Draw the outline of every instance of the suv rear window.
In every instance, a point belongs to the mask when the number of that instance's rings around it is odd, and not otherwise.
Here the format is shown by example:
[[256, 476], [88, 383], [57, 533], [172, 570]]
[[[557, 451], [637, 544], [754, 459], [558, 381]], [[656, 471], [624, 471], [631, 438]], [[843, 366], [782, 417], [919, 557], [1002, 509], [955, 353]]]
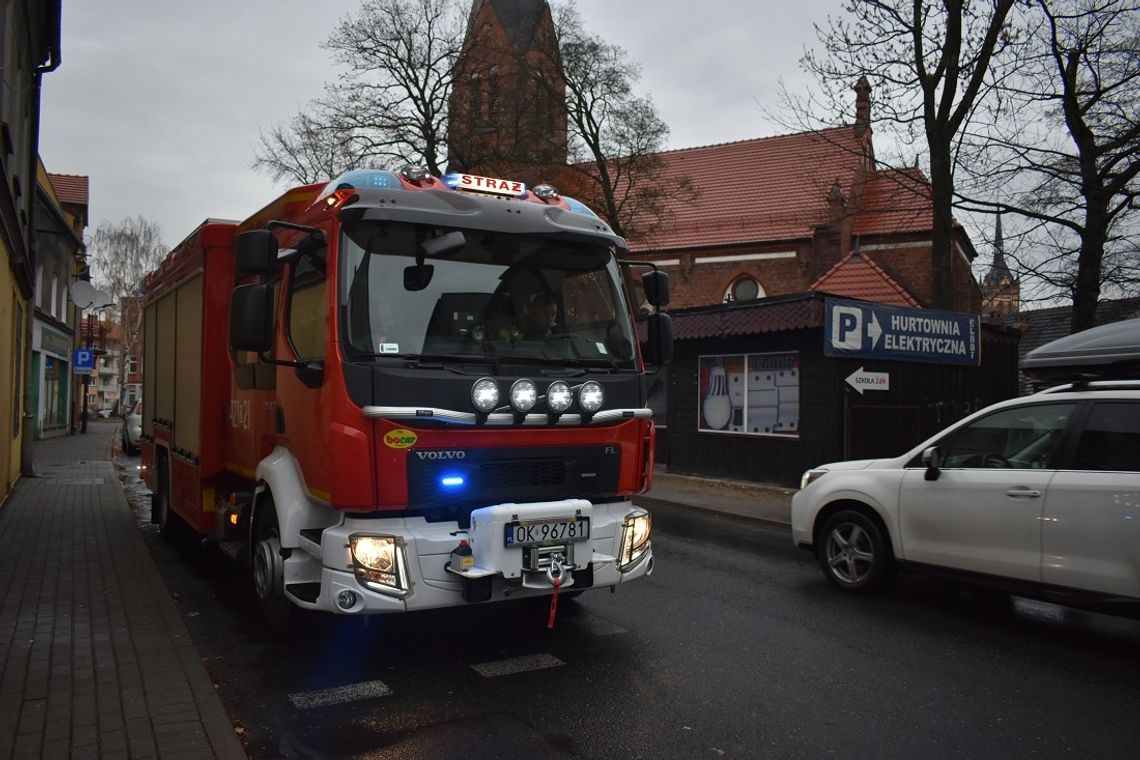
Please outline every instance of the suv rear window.
[[1140, 471], [1140, 402], [1097, 402], [1093, 407], [1079, 439], [1072, 469], [1106, 471]]

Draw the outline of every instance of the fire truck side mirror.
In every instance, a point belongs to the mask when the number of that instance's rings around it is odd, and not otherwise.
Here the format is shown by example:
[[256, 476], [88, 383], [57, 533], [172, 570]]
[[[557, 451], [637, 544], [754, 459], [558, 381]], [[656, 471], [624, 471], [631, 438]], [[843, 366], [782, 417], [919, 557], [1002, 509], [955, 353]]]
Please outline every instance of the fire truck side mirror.
[[268, 351], [273, 347], [273, 296], [272, 285], [259, 283], [236, 286], [231, 294], [229, 333], [231, 348], [236, 351], [250, 351], [260, 353]]
[[271, 274], [276, 271], [278, 259], [278, 246], [277, 239], [270, 230], [251, 230], [237, 235], [235, 242], [235, 268], [238, 276]]
[[647, 340], [643, 347], [643, 358], [647, 363], [657, 365], [665, 365], [673, 359], [673, 333], [670, 315], [663, 313], [656, 313], [648, 316], [647, 321]]
[[653, 306], [658, 308], [666, 306], [670, 300], [670, 293], [669, 278], [667, 274], [658, 270], [653, 270], [642, 274], [642, 285], [648, 302]]

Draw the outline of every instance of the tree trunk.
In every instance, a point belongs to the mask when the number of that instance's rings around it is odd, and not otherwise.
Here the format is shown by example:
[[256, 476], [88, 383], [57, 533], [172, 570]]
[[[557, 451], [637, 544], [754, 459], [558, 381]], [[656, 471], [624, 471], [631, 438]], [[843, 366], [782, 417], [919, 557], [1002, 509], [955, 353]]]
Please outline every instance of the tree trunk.
[[1096, 311], [1100, 293], [1103, 256], [1108, 232], [1108, 196], [1101, 192], [1085, 192], [1086, 207], [1085, 220], [1073, 293], [1073, 303], [1070, 330], [1076, 332], [1095, 326]]
[[952, 165], [948, 140], [942, 140], [939, 136], [928, 133], [928, 144], [931, 158], [932, 232], [931, 266], [933, 301], [933, 308], [949, 310], [954, 308], [953, 287], [951, 274], [953, 222], [952, 208], [953, 194], [953, 182]]

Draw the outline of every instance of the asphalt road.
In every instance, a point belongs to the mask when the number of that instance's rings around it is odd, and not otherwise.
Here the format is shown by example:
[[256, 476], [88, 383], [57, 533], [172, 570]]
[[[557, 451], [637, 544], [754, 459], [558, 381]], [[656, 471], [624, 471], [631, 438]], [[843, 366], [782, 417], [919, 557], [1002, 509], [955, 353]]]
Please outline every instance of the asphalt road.
[[901, 578], [892, 591], [874, 599], [853, 599], [831, 589], [808, 554], [792, 547], [787, 531], [756, 523], [690, 511], [659, 509], [654, 512], [655, 574], [612, 594], [600, 590], [560, 604], [555, 630], [546, 630], [547, 606], [524, 602], [370, 620], [311, 617], [289, 641], [267, 638], [257, 618], [249, 582], [236, 566], [208, 547], [171, 548], [148, 523], [149, 498], [126, 461], [123, 474], [149, 544], [251, 758], [654, 758], [1136, 758], [1140, 741], [1140, 622], [968, 590], [929, 579]]

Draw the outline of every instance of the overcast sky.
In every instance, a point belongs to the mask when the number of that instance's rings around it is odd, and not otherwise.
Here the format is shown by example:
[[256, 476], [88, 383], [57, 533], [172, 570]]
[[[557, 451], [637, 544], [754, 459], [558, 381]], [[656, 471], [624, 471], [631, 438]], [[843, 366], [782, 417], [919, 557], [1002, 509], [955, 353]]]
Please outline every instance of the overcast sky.
[[[336, 74], [328, 53], [321, 46], [339, 19], [359, 8], [358, 0], [196, 0], [187, 3], [164, 0], [64, 0], [63, 11], [62, 67], [44, 77], [40, 153], [49, 172], [90, 177], [89, 228], [139, 214], [158, 223], [167, 243], [174, 246], [207, 217], [243, 219], [287, 189], [248, 168], [260, 130], [288, 120]], [[838, 3], [819, 0], [779, 3], [733, 0], [577, 0], [586, 28], [621, 46], [643, 67], [639, 93], [652, 95], [660, 115], [671, 128], [670, 149], [767, 136], [782, 131], [766, 118], [761, 105], [774, 107], [780, 77], [794, 87], [809, 83], [797, 66], [805, 46], [816, 44], [812, 24], [839, 10]]]

